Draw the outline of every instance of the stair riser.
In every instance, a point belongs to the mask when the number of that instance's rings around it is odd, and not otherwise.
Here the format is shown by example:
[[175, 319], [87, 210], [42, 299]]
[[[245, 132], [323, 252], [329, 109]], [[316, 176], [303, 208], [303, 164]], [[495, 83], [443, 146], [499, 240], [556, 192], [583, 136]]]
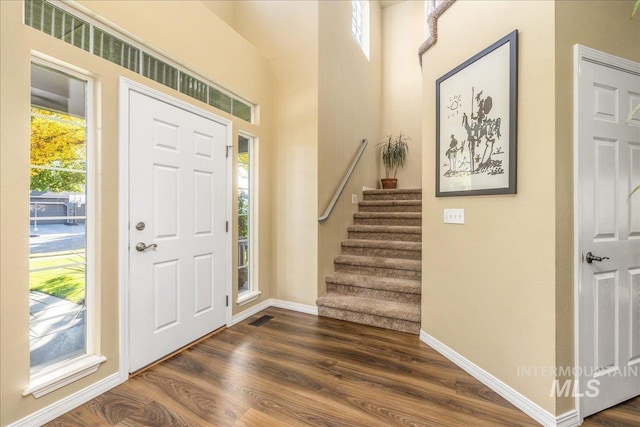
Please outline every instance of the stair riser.
[[413, 206], [414, 205], [406, 206], [400, 205], [378, 206], [372, 206], [366, 205], [359, 207], [359, 212], [421, 212], [423, 208], [419, 205]]
[[421, 218], [354, 218], [355, 225], [376, 225], [399, 226], [421, 226], [422, 221]]
[[388, 291], [355, 286], [341, 285], [337, 284], [327, 283], [327, 292], [337, 293], [356, 296], [374, 298], [384, 300], [417, 304], [420, 304], [421, 300], [421, 294], [416, 294]]
[[379, 233], [371, 232], [349, 231], [348, 236], [349, 239], [377, 240], [405, 241], [417, 242], [421, 242], [421, 234], [411, 233]]
[[421, 260], [421, 251], [411, 250], [398, 250], [394, 249], [372, 248], [360, 247], [342, 246], [342, 254], [351, 255], [381, 257], [402, 259]]
[[363, 194], [363, 200], [367, 201], [382, 200], [421, 200], [422, 196], [420, 193], [396, 193], [392, 194]]
[[421, 279], [421, 272], [413, 270], [405, 270], [385, 268], [354, 265], [348, 264], [334, 263], [335, 267], [335, 271], [358, 274], [388, 277], [393, 278], [397, 278], [419, 280]]
[[318, 315], [320, 316], [349, 321], [357, 323], [389, 329], [419, 335], [420, 325], [418, 322], [412, 322], [404, 320], [393, 319], [361, 313], [357, 313], [329, 307], [318, 306]]

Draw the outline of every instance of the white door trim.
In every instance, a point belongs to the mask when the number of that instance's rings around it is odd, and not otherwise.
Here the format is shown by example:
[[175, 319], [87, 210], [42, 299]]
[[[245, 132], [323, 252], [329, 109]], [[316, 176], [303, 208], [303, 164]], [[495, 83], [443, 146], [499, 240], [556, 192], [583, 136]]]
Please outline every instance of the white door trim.
[[[581, 45], [577, 44], [574, 47], [573, 107], [573, 146], [574, 150], [573, 157], [573, 171], [574, 193], [573, 197], [574, 217], [574, 367], [581, 367], [582, 356], [580, 351], [581, 323], [580, 299], [581, 261], [582, 248], [580, 208], [581, 204], [580, 191], [581, 191], [579, 171], [580, 160], [579, 155], [579, 105], [580, 64], [584, 60], [622, 71], [640, 72], [640, 68], [637, 63]], [[579, 415], [580, 423], [584, 420], [581, 404], [581, 398], [577, 392], [575, 398], [575, 407]], [[580, 377], [574, 374], [574, 390], [581, 390]]]
[[[119, 298], [119, 369], [121, 382], [125, 382], [129, 375], [129, 329], [130, 325], [129, 312], [129, 184], [129, 92], [134, 91], [224, 125], [227, 129], [226, 146], [232, 146], [232, 122], [207, 111], [123, 77], [119, 78], [119, 95], [118, 148], [119, 152], [118, 169], [118, 226]], [[232, 294], [232, 268], [231, 264], [232, 236], [233, 232], [228, 231], [226, 241], [226, 253], [228, 257], [226, 263], [226, 291], [230, 299]], [[232, 214], [232, 156], [228, 156], [227, 161], [227, 209], [226, 216], [229, 222]], [[227, 326], [231, 326], [232, 318], [232, 304], [227, 304], [225, 317]]]

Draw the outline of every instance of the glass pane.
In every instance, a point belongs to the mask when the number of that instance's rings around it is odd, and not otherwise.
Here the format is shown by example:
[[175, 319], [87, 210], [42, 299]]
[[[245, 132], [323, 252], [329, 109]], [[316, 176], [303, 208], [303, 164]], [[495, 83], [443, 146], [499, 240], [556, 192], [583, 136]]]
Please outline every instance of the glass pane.
[[55, 256], [65, 258], [71, 255], [79, 255], [84, 256], [86, 241], [86, 237], [84, 220], [75, 220], [83, 223], [76, 226], [68, 225], [60, 220], [50, 220], [46, 222], [37, 221], [31, 221], [30, 232], [30, 248], [31, 260], [41, 257], [48, 254], [55, 254]]
[[243, 267], [238, 269], [238, 292], [240, 293], [244, 291], [248, 291], [250, 289], [249, 286], [249, 274], [248, 267]]
[[36, 372], [42, 368], [56, 362], [85, 353], [86, 330], [85, 325], [85, 265], [30, 273], [31, 287], [29, 297], [31, 366], [32, 372]]
[[94, 28], [94, 44], [93, 53], [98, 56], [129, 69], [135, 72], [139, 72], [139, 50], [127, 43], [97, 28]]
[[171, 88], [176, 89], [178, 88], [178, 70], [174, 67], [160, 60], [145, 53], [143, 53], [143, 68], [142, 73], [144, 76]]
[[86, 22], [42, 0], [27, 0], [25, 3], [25, 24], [87, 51], [89, 51], [89, 39], [90, 25]]
[[228, 96], [213, 87], [209, 87], [209, 104], [226, 112], [231, 114], [232, 108], [232, 99]]
[[252, 108], [250, 105], [246, 104], [234, 98], [233, 103], [233, 115], [246, 121], [251, 122], [252, 118]]
[[248, 266], [249, 262], [249, 243], [248, 239], [239, 239], [238, 246], [238, 267]]
[[51, 364], [85, 353], [86, 349], [85, 297], [86, 289], [86, 134], [86, 83], [63, 73], [33, 64], [32, 69], [31, 107], [30, 176], [29, 227], [30, 245], [30, 279], [29, 283], [31, 368], [34, 373]]
[[180, 76], [180, 92], [181, 92], [189, 96], [204, 102], [207, 102], [208, 92], [208, 86], [201, 81], [181, 71]]
[[[238, 150], [239, 156], [244, 154], [248, 155], [249, 151], [249, 139], [241, 136], [239, 136], [239, 145]], [[244, 163], [248, 163], [248, 157], [247, 160], [244, 160]]]
[[243, 190], [248, 190], [249, 186], [249, 167], [248, 163], [241, 163], [241, 159], [242, 153], [239, 156], [237, 167], [238, 189]]
[[244, 214], [242, 214], [238, 216], [238, 238], [240, 239], [244, 238], [248, 238], [249, 234], [249, 232], [248, 215]]
[[239, 191], [238, 200], [238, 214], [241, 215], [248, 215], [249, 211], [249, 196], [248, 191], [244, 190], [240, 190], [242, 191]]

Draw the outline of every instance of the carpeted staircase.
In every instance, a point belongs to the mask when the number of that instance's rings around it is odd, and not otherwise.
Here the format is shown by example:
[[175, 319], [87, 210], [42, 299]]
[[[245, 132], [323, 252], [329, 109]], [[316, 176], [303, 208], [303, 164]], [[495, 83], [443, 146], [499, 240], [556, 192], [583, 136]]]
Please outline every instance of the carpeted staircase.
[[421, 189], [400, 189], [396, 190], [364, 190], [364, 200], [359, 205], [359, 212], [354, 214], [354, 225], [348, 227], [348, 239], [342, 242], [342, 254], [334, 260], [335, 272], [326, 277], [327, 293], [317, 299], [318, 315], [400, 331], [418, 334], [420, 329], [421, 280]]

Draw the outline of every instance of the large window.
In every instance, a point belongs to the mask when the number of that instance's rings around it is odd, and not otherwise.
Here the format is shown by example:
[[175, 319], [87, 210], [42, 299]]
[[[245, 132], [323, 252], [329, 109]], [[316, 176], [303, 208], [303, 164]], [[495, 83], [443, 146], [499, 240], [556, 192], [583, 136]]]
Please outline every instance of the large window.
[[238, 256], [237, 277], [238, 303], [242, 304], [256, 297], [260, 293], [256, 290], [254, 273], [255, 257], [251, 254], [255, 253], [255, 234], [253, 217], [255, 213], [253, 202], [255, 198], [253, 181], [254, 157], [254, 139], [247, 136], [239, 135], [238, 140], [237, 173], [237, 216]]
[[30, 150], [30, 255], [29, 305], [30, 321], [30, 358], [32, 375], [52, 365], [88, 353], [87, 335], [87, 265], [87, 204], [92, 195], [87, 193], [87, 154], [88, 82], [57, 70], [33, 63], [31, 67], [31, 127]]

